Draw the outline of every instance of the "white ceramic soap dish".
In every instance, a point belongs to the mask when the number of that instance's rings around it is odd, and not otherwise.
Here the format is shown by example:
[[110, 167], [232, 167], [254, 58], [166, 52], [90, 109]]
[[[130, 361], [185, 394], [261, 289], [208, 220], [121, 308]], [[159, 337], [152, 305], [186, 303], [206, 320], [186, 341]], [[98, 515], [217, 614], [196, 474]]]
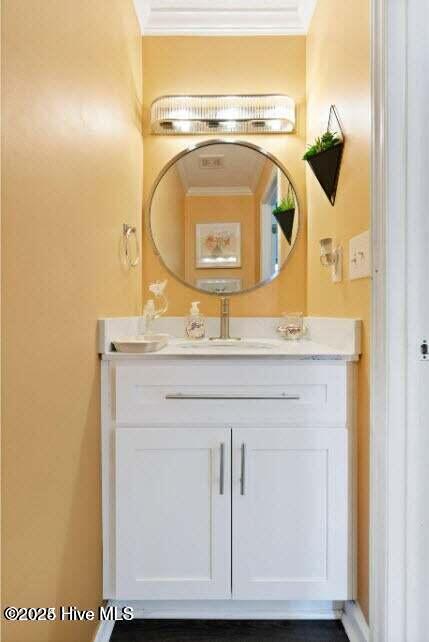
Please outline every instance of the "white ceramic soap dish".
[[117, 352], [128, 353], [140, 353], [155, 352], [161, 350], [168, 342], [169, 338], [169, 334], [148, 334], [131, 337], [125, 337], [113, 341], [113, 344]]

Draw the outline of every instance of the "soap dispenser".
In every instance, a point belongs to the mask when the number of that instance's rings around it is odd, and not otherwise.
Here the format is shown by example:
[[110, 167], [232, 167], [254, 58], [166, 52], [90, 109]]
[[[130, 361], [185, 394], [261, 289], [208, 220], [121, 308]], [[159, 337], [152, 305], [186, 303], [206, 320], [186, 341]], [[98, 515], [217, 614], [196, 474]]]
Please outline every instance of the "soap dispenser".
[[191, 305], [189, 315], [186, 319], [185, 324], [185, 333], [187, 338], [195, 340], [196, 339], [201, 339], [205, 337], [205, 319], [201, 314], [198, 306], [200, 302], [195, 300]]

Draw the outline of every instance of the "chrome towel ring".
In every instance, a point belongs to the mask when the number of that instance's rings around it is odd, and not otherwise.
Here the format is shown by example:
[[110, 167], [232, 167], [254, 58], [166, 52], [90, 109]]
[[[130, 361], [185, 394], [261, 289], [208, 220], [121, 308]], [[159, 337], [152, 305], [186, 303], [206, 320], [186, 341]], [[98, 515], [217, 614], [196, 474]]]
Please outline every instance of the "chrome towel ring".
[[[131, 268], [135, 267], [139, 264], [140, 260], [140, 248], [137, 236], [137, 232], [136, 227], [130, 225], [124, 222], [123, 227], [123, 237], [124, 257], [124, 261], [127, 266]], [[135, 249], [135, 254], [133, 259], [132, 254], [130, 250], [130, 240], [132, 236], [134, 237]]]

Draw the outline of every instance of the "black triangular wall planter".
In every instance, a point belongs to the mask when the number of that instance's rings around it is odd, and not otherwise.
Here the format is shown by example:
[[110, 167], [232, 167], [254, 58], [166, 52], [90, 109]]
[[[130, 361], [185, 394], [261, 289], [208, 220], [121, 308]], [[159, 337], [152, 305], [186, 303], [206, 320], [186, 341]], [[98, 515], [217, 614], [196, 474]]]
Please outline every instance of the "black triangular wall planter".
[[276, 213], [273, 212], [273, 214], [281, 228], [290, 246], [291, 245], [293, 225], [294, 224], [295, 208]]
[[325, 193], [332, 205], [334, 205], [335, 200], [344, 145], [344, 144], [343, 142], [306, 159]]

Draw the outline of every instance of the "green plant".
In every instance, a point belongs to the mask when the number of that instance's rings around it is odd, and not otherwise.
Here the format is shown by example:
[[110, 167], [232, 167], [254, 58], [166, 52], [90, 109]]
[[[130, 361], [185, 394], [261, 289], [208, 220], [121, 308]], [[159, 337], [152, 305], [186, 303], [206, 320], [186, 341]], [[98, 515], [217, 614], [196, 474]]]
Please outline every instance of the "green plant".
[[312, 157], [319, 153], [327, 150], [341, 143], [342, 141], [338, 136], [336, 132], [326, 131], [322, 136], [317, 138], [311, 146], [310, 145], [303, 157], [304, 160], [307, 160]]
[[283, 198], [279, 204], [277, 204], [277, 205], [273, 211], [273, 215], [278, 214], [295, 208], [295, 202], [294, 198], [292, 194], [288, 194], [287, 197]]

